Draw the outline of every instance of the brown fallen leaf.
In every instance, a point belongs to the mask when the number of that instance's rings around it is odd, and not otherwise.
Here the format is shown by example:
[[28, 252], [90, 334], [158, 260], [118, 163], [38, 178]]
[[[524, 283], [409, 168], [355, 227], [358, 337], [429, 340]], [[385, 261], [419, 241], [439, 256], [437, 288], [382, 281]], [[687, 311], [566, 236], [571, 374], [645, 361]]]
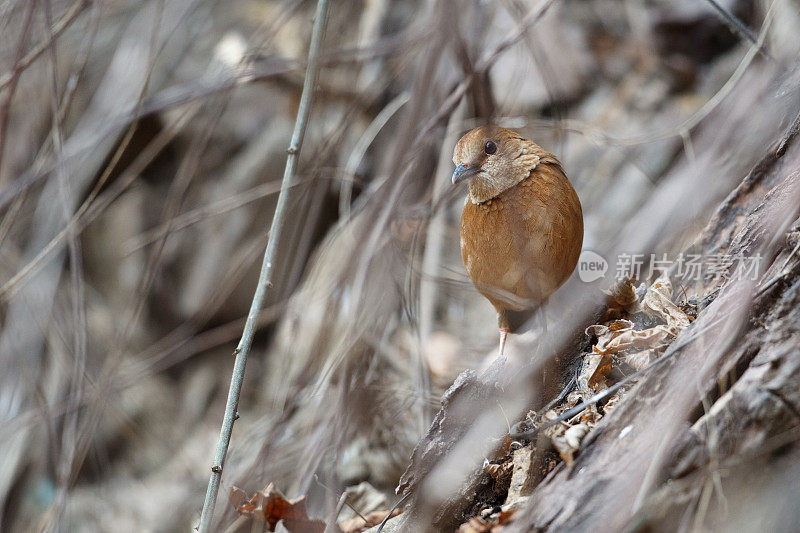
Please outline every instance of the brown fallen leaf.
[[639, 351], [647, 349], [660, 347], [666, 344], [683, 329], [677, 326], [661, 325], [641, 330], [634, 329], [632, 322], [627, 320], [616, 320], [607, 326], [598, 324], [590, 326], [586, 329], [587, 335], [593, 335], [598, 338], [598, 342], [593, 348], [593, 352], [605, 355], [615, 354], [624, 350], [635, 350]]
[[617, 394], [615, 394], [604, 404], [603, 409], [606, 414], [612, 410], [619, 404], [621, 396], [618, 392]]
[[633, 322], [623, 319], [615, 320], [608, 325], [598, 324], [590, 326], [586, 329], [586, 334], [597, 338], [597, 343], [592, 347], [593, 352], [586, 358], [581, 376], [585, 385], [594, 390], [605, 388], [605, 379], [608, 375], [613, 361], [610, 356], [616, 354], [624, 355], [625, 362], [638, 370], [645, 368], [690, 322], [688, 315], [671, 301], [672, 287], [668, 278], [659, 278], [647, 290], [642, 303], [642, 308], [644, 312], [667, 323], [642, 330], [635, 330]]
[[[583, 424], [587, 425], [590, 429], [595, 427], [602, 417], [603, 417], [598, 410], [596, 405], [591, 405], [582, 412], [578, 417], [577, 422]], [[572, 419], [572, 422], [575, 422], [575, 419]]]
[[608, 375], [611, 369], [612, 357], [608, 355], [597, 352], [592, 352], [585, 357], [583, 369], [579, 378], [580, 383], [585, 383], [588, 388], [595, 392], [606, 388], [605, 379]]
[[238, 513], [265, 522], [269, 531], [275, 531], [276, 524], [282, 521], [285, 528], [291, 533], [323, 533], [326, 525], [323, 521], [309, 518], [306, 511], [304, 496], [288, 501], [283, 494], [271, 482], [264, 491], [257, 491], [249, 500], [244, 490], [232, 486], [230, 493], [230, 501]]
[[506, 509], [501, 511], [496, 519], [496, 524], [499, 526], [507, 525], [511, 520], [516, 511], [516, 509], [512, 507]]
[[499, 463], [494, 463], [484, 462], [483, 470], [489, 474], [494, 481], [494, 490], [497, 492], [502, 492], [506, 491], [510, 483], [513, 471], [513, 462], [510, 457]]
[[636, 292], [633, 285], [636, 281], [636, 277], [630, 277], [621, 281], [615, 285], [608, 291], [603, 291], [607, 296], [607, 310], [605, 314], [605, 319], [612, 319], [619, 318], [627, 313], [634, 312], [639, 309]]
[[642, 351], [661, 348], [665, 346], [683, 329], [690, 324], [690, 318], [671, 300], [672, 292], [672, 287], [668, 278], [659, 278], [648, 288], [642, 303], [642, 308], [647, 314], [664, 321], [667, 325], [658, 325], [654, 327], [641, 330], [634, 329], [634, 323], [628, 320], [615, 320], [607, 325], [597, 324], [590, 326], [586, 329], [586, 334], [596, 336], [598, 340], [593, 348], [593, 352], [605, 355], [615, 354], [624, 351]]

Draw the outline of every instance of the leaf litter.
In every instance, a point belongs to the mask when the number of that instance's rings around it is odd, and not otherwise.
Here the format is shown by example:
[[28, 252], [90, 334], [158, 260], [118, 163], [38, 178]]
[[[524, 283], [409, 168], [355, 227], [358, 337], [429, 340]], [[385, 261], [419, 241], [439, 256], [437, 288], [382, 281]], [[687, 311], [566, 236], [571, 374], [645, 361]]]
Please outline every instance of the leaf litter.
[[[585, 333], [592, 341], [591, 352], [584, 353], [574, 389], [560, 403], [541, 413], [529, 412], [523, 425], [535, 428], [551, 423], [572, 408], [613, 385], [628, 373], [642, 369], [662, 355], [678, 334], [690, 324], [696, 315], [689, 306], [682, 308], [672, 301], [673, 289], [670, 280], [662, 276], [645, 289], [644, 283], [635, 288], [635, 279], [628, 279], [620, 283], [607, 293], [608, 308], [601, 322], [587, 327]], [[505, 454], [501, 461], [485, 462], [484, 470], [496, 481], [496, 488], [508, 490], [503, 506], [485, 509], [483, 513], [462, 524], [457, 533], [481, 533], [502, 531], [519, 505], [533, 489], [535, 479], [541, 479], [561, 461], [571, 468], [584, 439], [606, 414], [613, 410], [628, 389], [623, 387], [601, 405], [592, 404], [571, 418], [543, 428], [539, 442], [522, 443], [513, 442], [517, 449]]]

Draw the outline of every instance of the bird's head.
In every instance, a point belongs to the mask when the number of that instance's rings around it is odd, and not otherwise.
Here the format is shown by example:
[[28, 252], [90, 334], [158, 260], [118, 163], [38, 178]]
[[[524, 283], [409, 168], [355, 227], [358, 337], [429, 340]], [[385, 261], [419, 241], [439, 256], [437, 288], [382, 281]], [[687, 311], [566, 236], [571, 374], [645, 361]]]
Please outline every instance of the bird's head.
[[494, 126], [483, 126], [474, 129], [464, 135], [455, 146], [452, 162], [457, 166], [451, 178], [454, 184], [469, 180], [469, 198], [474, 203], [482, 203], [495, 197], [524, 180], [542, 162], [558, 162], [552, 155], [531, 141], [523, 138], [517, 132]]

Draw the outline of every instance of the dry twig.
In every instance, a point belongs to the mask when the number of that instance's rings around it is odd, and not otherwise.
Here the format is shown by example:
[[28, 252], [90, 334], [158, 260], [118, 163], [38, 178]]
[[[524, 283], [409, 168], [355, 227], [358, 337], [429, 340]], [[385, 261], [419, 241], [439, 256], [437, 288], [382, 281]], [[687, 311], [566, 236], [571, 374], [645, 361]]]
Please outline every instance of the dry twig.
[[252, 343], [258, 317], [267, 289], [272, 286], [272, 272], [277, 246], [286, 217], [289, 190], [294, 180], [295, 171], [310, 112], [314, 88], [317, 76], [319, 55], [328, 9], [328, 0], [318, 0], [313, 31], [310, 45], [308, 65], [296, 121], [288, 153], [280, 194], [270, 230], [271, 235], [265, 253], [257, 286], [240, 341], [234, 352], [236, 357], [219, 440], [200, 521], [199, 532], [204, 533], [210, 530], [215, 504], [234, 421], [237, 417], [237, 408], [243, 380], [246, 362]]

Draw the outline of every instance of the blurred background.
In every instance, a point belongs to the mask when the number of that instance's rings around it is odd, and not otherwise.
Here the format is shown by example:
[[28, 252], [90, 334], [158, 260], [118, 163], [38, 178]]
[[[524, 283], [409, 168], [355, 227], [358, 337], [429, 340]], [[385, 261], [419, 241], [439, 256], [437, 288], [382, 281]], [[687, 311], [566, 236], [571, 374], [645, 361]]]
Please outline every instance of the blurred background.
[[[311, 515], [329, 516], [344, 488], [368, 480], [389, 502], [412, 449], [435, 416], [441, 394], [464, 368], [484, 368], [496, 349], [496, 316], [463, 272], [457, 226], [465, 191], [450, 186], [452, 148], [459, 136], [488, 117], [529, 137], [560, 158], [584, 205], [587, 249], [678, 253], [793, 119], [800, 99], [800, 4], [795, 0], [720, 0], [714, 2], [746, 26], [738, 28], [707, 0], [332, 0], [324, 43], [320, 76], [274, 278], [256, 333], [215, 517], [221, 531], [237, 520], [226, 494], [233, 484], [251, 492], [274, 482], [287, 496], [307, 495]], [[281, 179], [303, 81], [315, 2], [308, 0], [3, 0], [0, 8], [0, 530], [185, 531], [197, 524], [227, 394], [235, 347], [252, 297]], [[697, 296], [685, 286], [681, 298]]]

